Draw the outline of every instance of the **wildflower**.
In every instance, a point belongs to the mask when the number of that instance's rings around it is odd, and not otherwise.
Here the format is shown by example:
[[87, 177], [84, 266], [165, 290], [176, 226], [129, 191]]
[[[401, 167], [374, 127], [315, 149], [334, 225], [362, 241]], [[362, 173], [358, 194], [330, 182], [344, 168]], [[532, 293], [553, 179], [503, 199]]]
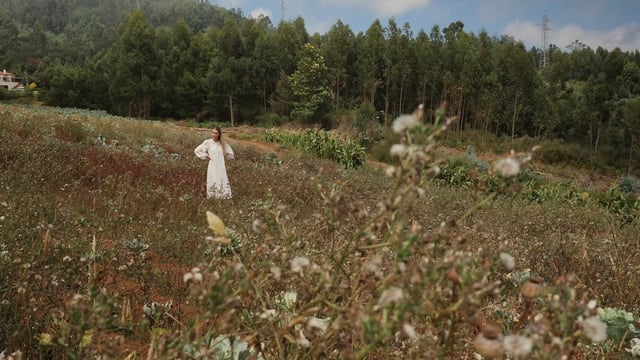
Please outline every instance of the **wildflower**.
[[414, 127], [417, 123], [416, 118], [412, 115], [402, 115], [397, 118], [393, 121], [392, 128], [395, 133], [401, 134], [410, 129]]
[[280, 279], [281, 275], [281, 269], [279, 267], [273, 266], [270, 269], [271, 273], [273, 274], [275, 279], [278, 280]]
[[531, 339], [525, 336], [517, 335], [509, 335], [504, 337], [504, 346], [506, 351], [512, 355], [517, 358], [525, 357], [531, 352], [533, 347], [533, 343]]
[[495, 164], [494, 168], [497, 173], [502, 177], [507, 178], [515, 176], [519, 174], [520, 170], [520, 164], [515, 158], [507, 158], [499, 159]]
[[407, 147], [405, 145], [401, 144], [395, 144], [391, 146], [390, 153], [393, 158], [394, 157], [403, 158], [407, 155], [408, 151]]
[[542, 290], [542, 279], [537, 277], [531, 277], [522, 285], [521, 290], [522, 295], [528, 298], [534, 298], [539, 296]]
[[300, 331], [299, 334], [298, 338], [296, 339], [296, 343], [301, 346], [301, 347], [306, 348], [310, 347], [311, 344], [309, 340], [307, 339], [302, 331]]
[[607, 331], [607, 325], [596, 316], [593, 316], [579, 322], [584, 332], [585, 336], [589, 338], [593, 342], [597, 343], [602, 341], [607, 338], [606, 329]]
[[507, 253], [502, 252], [504, 253], [500, 253], [500, 259], [506, 269], [510, 271], [514, 269], [515, 265], [514, 257]]
[[393, 177], [395, 175], [396, 171], [396, 167], [392, 166], [390, 166], [385, 169], [385, 174], [390, 177]]
[[640, 357], [640, 338], [635, 338], [630, 340], [631, 346], [632, 347], [624, 350], [628, 352], [632, 355], [630, 356], [636, 357], [636, 356]]
[[260, 318], [263, 319], [273, 319], [277, 317], [277, 311], [273, 309], [268, 309], [259, 315]]
[[383, 291], [378, 301], [378, 306], [383, 307], [393, 303], [399, 303], [403, 298], [403, 293], [401, 289], [393, 286]]
[[293, 272], [297, 272], [299, 273], [303, 271], [304, 267], [309, 266], [310, 262], [308, 258], [306, 257], [295, 257], [291, 262], [291, 268]]
[[321, 318], [313, 317], [313, 316], [309, 318], [307, 323], [310, 328], [314, 328], [318, 329], [323, 332], [325, 332], [329, 325], [331, 321], [331, 317], [325, 318]]
[[504, 348], [503, 339], [498, 328], [489, 325], [484, 328], [478, 335], [474, 342], [475, 349], [478, 353], [484, 357], [492, 359], [502, 357], [504, 353]]
[[597, 304], [596, 300], [590, 300], [587, 304], [587, 308], [590, 310], [595, 310], [597, 305]]
[[187, 284], [192, 281], [197, 283], [201, 283], [203, 279], [202, 273], [201, 273], [199, 268], [195, 267], [189, 273], [185, 273], [183, 276], [183, 281]]
[[405, 323], [402, 326], [402, 328], [404, 333], [409, 339], [414, 340], [418, 337], [414, 327], [411, 324]]

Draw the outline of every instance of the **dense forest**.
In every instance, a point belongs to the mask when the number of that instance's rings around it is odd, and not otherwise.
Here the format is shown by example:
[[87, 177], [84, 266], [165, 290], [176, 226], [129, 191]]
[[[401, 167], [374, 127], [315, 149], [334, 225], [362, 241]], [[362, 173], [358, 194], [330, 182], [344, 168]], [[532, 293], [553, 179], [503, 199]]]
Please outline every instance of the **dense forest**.
[[421, 102], [426, 106], [428, 118], [443, 101], [451, 114], [460, 117], [453, 134], [467, 132], [502, 138], [532, 137], [574, 146], [588, 158], [597, 158], [630, 174], [638, 175], [640, 147], [640, 53], [587, 47], [566, 53], [553, 46], [549, 48], [550, 66], [539, 68], [540, 49], [528, 48], [512, 38], [464, 31], [464, 23], [433, 24], [429, 32], [390, 20], [385, 25], [376, 19], [365, 32], [354, 33], [347, 24], [338, 21], [324, 34], [308, 34], [303, 18], [273, 24], [270, 18], [249, 18], [236, 9], [225, 9], [199, 0], [5, 0], [0, 10], [0, 66], [19, 76], [46, 105], [104, 110], [112, 114], [141, 118], [168, 118], [241, 123], [300, 121], [331, 126], [333, 119], [352, 113], [360, 121], [377, 121], [383, 126], [399, 114], [410, 112]]

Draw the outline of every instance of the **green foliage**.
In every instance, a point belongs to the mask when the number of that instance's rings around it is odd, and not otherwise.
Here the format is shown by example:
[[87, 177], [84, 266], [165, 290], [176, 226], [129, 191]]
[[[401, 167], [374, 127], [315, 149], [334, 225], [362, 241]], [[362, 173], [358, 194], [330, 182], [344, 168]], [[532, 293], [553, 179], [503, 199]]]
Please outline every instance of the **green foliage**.
[[320, 120], [328, 113], [332, 96], [331, 89], [329, 88], [327, 79], [328, 71], [324, 59], [318, 50], [310, 44], [306, 44], [301, 48], [297, 69], [291, 76], [290, 81], [292, 93], [294, 97], [292, 116], [306, 122]]
[[632, 175], [623, 175], [618, 180], [618, 187], [622, 193], [640, 193], [640, 179], [639, 179]]
[[640, 329], [636, 328], [637, 320], [632, 313], [629, 312], [622, 309], [612, 308], [607, 307], [598, 309], [598, 315], [607, 325], [607, 335], [616, 343], [620, 343], [631, 339], [640, 337]]
[[320, 158], [336, 161], [348, 169], [362, 167], [364, 164], [366, 152], [359, 142], [348, 138], [344, 139], [337, 136], [331, 135], [327, 132], [322, 130], [307, 130], [300, 132], [289, 132], [272, 129], [264, 132], [263, 137], [265, 141], [277, 143], [288, 147], [292, 147], [314, 155]]

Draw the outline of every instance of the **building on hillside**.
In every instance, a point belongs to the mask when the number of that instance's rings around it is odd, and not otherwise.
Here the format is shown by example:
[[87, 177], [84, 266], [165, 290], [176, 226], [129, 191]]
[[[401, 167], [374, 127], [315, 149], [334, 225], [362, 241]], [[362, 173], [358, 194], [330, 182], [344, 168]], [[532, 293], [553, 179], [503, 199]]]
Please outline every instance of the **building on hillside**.
[[20, 78], [17, 77], [3, 69], [0, 75], [0, 86], [10, 91], [24, 91], [25, 89], [24, 85], [20, 82]]

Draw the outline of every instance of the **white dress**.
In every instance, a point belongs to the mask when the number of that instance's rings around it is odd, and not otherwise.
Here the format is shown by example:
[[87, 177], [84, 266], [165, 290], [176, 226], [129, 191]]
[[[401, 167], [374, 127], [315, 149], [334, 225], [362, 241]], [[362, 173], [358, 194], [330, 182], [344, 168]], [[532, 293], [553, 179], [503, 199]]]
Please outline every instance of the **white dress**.
[[[195, 153], [198, 158], [206, 160], [207, 156], [210, 158], [207, 172], [207, 198], [228, 199], [232, 197], [231, 189], [225, 165], [225, 155], [223, 152], [221, 143], [211, 139], [207, 139], [195, 149]], [[226, 159], [230, 160], [234, 158], [234, 154], [232, 149], [225, 141], [226, 155]]]

